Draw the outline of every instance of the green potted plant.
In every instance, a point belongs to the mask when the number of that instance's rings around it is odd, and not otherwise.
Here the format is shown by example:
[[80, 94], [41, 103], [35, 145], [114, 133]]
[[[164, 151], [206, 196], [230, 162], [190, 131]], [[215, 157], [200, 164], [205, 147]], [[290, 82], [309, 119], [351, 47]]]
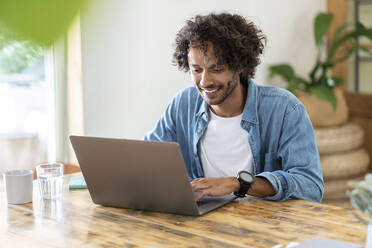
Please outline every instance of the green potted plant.
[[[334, 76], [332, 70], [334, 66], [350, 57], [358, 49], [371, 54], [371, 49], [357, 43], [356, 38], [365, 37], [372, 41], [372, 28], [366, 28], [363, 24], [359, 23], [355, 25], [345, 24], [338, 27], [335, 31], [331, 40], [327, 43], [326, 37], [332, 22], [334, 16], [330, 13], [318, 13], [314, 21], [314, 37], [317, 50], [317, 54], [315, 62], [306, 79], [296, 73], [294, 68], [288, 63], [277, 64], [269, 66], [270, 77], [280, 76], [287, 84], [286, 88], [297, 96], [304, 104], [312, 121], [314, 126], [324, 126], [342, 124], [347, 118], [347, 109], [342, 90], [337, 87], [344, 83], [342, 79]], [[320, 117], [316, 114], [323, 111], [323, 113]]]

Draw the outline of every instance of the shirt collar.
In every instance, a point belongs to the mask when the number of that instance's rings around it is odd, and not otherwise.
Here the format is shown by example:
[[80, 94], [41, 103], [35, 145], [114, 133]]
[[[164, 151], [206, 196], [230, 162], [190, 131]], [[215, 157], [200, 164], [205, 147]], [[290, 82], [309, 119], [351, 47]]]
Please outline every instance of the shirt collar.
[[242, 120], [244, 120], [250, 122], [254, 124], [258, 124], [257, 104], [258, 98], [257, 86], [256, 85], [251, 79], [248, 79], [247, 97], [243, 112]]
[[203, 100], [198, 112], [197, 112], [196, 116], [200, 116], [204, 114], [204, 113], [208, 114], [208, 104]]
[[[254, 82], [250, 79], [248, 80], [247, 95], [245, 106], [243, 110], [242, 120], [250, 122], [254, 124], [258, 124], [257, 105], [257, 87]], [[201, 116], [205, 113], [206, 114], [208, 114], [208, 104], [203, 100], [198, 112], [197, 112], [196, 116]]]

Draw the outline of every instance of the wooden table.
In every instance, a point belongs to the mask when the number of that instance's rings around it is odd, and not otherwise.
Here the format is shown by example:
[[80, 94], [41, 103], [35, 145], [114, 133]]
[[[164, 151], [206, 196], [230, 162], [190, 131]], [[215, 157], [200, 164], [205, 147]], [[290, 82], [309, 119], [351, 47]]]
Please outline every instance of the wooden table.
[[297, 200], [282, 202], [265, 201], [254, 198], [249, 198], [234, 202], [200, 217], [194, 217], [98, 206], [92, 203], [88, 190], [78, 190], [68, 191], [67, 183], [70, 176], [66, 176], [62, 200], [40, 200], [36, 180], [34, 186], [33, 203], [18, 205], [7, 205], [2, 180], [0, 194], [0, 247], [11, 247], [149, 247], [271, 247], [278, 244], [287, 244], [293, 241], [300, 242], [319, 236], [346, 241], [364, 245], [367, 226], [353, 216], [353, 211], [339, 207]]

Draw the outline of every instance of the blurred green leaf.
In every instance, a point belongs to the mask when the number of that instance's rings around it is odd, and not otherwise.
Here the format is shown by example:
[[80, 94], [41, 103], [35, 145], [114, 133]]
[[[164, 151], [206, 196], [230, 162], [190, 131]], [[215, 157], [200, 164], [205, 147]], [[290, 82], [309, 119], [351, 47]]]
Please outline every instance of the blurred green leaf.
[[345, 33], [340, 37], [336, 40], [334, 40], [328, 52], [328, 57], [331, 61], [336, 51], [339, 47], [347, 42], [353, 41], [356, 38], [363, 37], [363, 36], [371, 40], [372, 40], [372, 28], [368, 29], [362, 24], [358, 22], [355, 29]]
[[372, 49], [362, 44], [358, 43], [353, 40], [350, 41], [350, 42], [354, 47], [353, 51], [355, 49], [359, 49], [369, 55], [372, 55]]
[[322, 86], [315, 86], [310, 88], [311, 92], [320, 99], [326, 101], [328, 101], [332, 106], [334, 111], [336, 110], [337, 106], [337, 100], [335, 95], [333, 91], [333, 88], [326, 86], [320, 85]]
[[370, 55], [372, 55], [372, 49], [369, 48], [369, 47], [359, 44], [355, 44], [354, 43], [355, 47], [357, 47], [363, 51], [364, 52]]
[[310, 70], [309, 77], [310, 77], [312, 84], [315, 80], [316, 82], [315, 77], [315, 76], [319, 68], [321, 68], [321, 61], [319, 60], [317, 60], [316, 63], [311, 71]]
[[295, 76], [294, 69], [288, 64], [277, 64], [279, 65], [274, 65], [269, 67], [270, 75], [273, 76], [279, 76], [288, 82], [292, 80]]
[[62, 33], [66, 31], [72, 20], [82, 6], [85, 0], [0, 0], [0, 22], [1, 22], [14, 31], [24, 35], [28, 39], [33, 40], [43, 45], [50, 46]]
[[310, 84], [310, 82], [299, 76], [295, 76], [295, 81], [299, 84]]
[[333, 39], [334, 41], [338, 39], [343, 32], [345, 31], [348, 25], [349, 24], [345, 24], [340, 26], [339, 26], [336, 30], [334, 34]]
[[343, 81], [344, 80], [338, 77], [333, 77], [334, 83], [335, 81], [335, 86], [337, 86], [342, 85]]
[[[343, 55], [335, 58], [333, 58], [332, 62], [335, 64], [343, 61], [350, 57], [354, 52], [354, 49], [345, 49], [345, 52], [344, 50]], [[341, 55], [341, 52], [340, 53]]]
[[316, 45], [319, 46], [321, 43], [322, 45], [323, 38], [328, 31], [333, 19], [333, 14], [329, 13], [320, 13], [316, 16], [314, 24], [314, 36]]
[[371, 40], [372, 40], [372, 28], [366, 28], [362, 23], [358, 22], [357, 25], [357, 31], [361, 32], [358, 34], [363, 35], [367, 38]]
[[297, 89], [302, 87], [303, 89], [307, 83], [308, 84], [310, 83], [303, 78], [295, 74], [294, 70], [291, 65], [287, 64], [277, 64], [279, 65], [274, 65], [269, 67], [270, 75], [271, 77], [278, 76], [282, 78], [287, 84], [286, 88], [291, 92], [294, 94], [296, 94]]

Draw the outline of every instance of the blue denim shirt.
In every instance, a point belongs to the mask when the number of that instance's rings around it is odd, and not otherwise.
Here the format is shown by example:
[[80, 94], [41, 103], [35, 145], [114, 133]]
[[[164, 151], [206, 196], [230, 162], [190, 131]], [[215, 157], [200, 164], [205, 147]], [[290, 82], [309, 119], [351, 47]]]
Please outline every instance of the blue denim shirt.
[[[323, 196], [324, 188], [321, 165], [313, 128], [303, 104], [292, 94], [286, 90], [275, 87], [258, 85], [249, 79], [247, 97], [242, 117], [241, 127], [248, 132], [248, 140], [252, 151], [254, 171], [255, 175], [266, 178], [272, 185], [276, 191], [275, 195], [263, 198], [271, 200], [301, 199], [320, 202]], [[205, 176], [203, 170], [198, 153], [199, 142], [205, 131], [208, 124], [208, 106], [195, 87], [191, 86], [182, 90], [173, 98], [153, 130], [143, 138], [147, 140], [177, 142], [180, 146], [189, 177], [193, 179]]]

